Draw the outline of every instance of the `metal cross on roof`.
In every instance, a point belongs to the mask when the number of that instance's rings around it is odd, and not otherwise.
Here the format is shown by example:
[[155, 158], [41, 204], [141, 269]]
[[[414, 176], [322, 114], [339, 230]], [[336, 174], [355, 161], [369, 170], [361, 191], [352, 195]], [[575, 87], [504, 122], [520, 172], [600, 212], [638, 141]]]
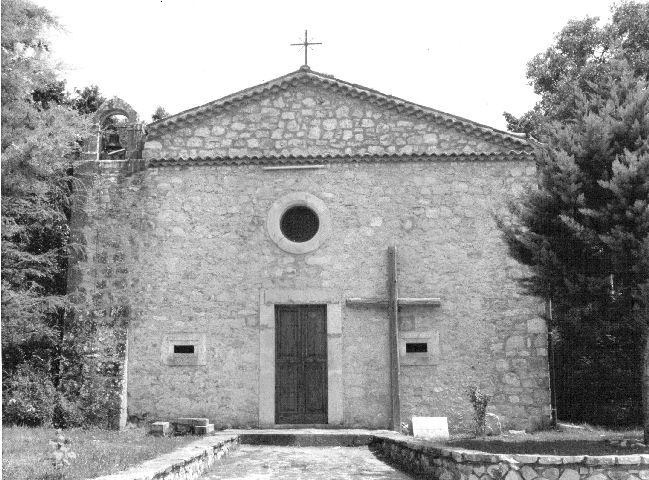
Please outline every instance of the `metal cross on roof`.
[[304, 42], [302, 43], [295, 43], [290, 45], [293, 46], [300, 46], [304, 47], [304, 65], [308, 67], [308, 56], [307, 58], [308, 47], [312, 45], [322, 45], [322, 43], [318, 42], [310, 42], [308, 41], [307, 30], [305, 30]]

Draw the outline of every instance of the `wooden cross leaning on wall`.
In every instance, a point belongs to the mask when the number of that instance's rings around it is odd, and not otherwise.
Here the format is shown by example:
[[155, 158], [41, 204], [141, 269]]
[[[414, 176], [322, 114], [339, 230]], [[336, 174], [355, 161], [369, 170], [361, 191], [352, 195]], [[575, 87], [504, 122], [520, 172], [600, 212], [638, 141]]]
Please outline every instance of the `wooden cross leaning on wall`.
[[437, 307], [441, 306], [441, 299], [432, 297], [417, 298], [411, 297], [400, 297], [398, 287], [397, 254], [395, 246], [388, 246], [388, 298], [349, 298], [346, 302], [347, 306], [387, 307], [389, 315], [390, 374], [391, 394], [391, 429], [399, 432], [401, 428], [400, 422], [401, 418], [400, 411], [399, 377], [400, 370], [398, 344], [399, 332], [399, 308], [403, 306], [424, 306]]

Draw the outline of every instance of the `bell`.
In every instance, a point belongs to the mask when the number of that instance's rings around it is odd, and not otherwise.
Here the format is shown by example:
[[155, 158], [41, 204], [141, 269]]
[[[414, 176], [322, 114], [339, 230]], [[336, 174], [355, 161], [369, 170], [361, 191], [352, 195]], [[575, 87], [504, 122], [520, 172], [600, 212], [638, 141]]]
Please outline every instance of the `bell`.
[[105, 150], [110, 152], [111, 151], [122, 149], [119, 138], [119, 134], [116, 132], [110, 132], [108, 136], [108, 140], [105, 146]]

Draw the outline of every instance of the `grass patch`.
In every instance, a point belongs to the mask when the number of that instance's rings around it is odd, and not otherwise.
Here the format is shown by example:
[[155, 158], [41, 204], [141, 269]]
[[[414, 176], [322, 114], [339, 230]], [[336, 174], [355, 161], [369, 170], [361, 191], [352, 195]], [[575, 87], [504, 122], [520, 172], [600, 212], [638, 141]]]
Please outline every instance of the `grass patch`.
[[147, 435], [144, 429], [132, 429], [121, 431], [115, 431], [96, 429], [71, 429], [63, 431], [64, 436], [71, 441], [71, 450], [77, 454], [77, 458], [70, 466], [63, 469], [64, 475], [58, 477], [55, 469], [45, 459], [49, 448], [48, 441], [55, 439], [57, 430], [50, 428], [2, 427], [2, 477], [6, 480], [47, 480], [51, 479], [80, 480], [115, 473], [162, 454], [167, 453], [196, 439], [198, 437], [155, 437]]
[[642, 431], [637, 430], [614, 431], [587, 427], [577, 428], [573, 427], [567, 430], [553, 430], [537, 432], [531, 434], [501, 435], [482, 439], [470, 438], [453, 439], [447, 442], [448, 446], [495, 453], [565, 455], [620, 455], [643, 454], [649, 453], [649, 447], [636, 444], [642, 443]]

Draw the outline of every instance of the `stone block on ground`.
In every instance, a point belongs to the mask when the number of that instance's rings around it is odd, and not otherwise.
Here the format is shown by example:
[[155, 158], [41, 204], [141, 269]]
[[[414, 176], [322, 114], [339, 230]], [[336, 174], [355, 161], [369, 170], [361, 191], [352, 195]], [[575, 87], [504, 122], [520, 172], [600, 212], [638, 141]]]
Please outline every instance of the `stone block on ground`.
[[176, 423], [181, 425], [198, 426], [206, 426], [210, 423], [208, 418], [194, 418], [186, 417], [184, 418], [177, 418]]
[[412, 417], [411, 421], [413, 437], [416, 437], [432, 439], [445, 440], [449, 439], [449, 434], [447, 417]]
[[194, 433], [197, 435], [205, 435], [209, 434], [214, 433], [214, 424], [209, 424], [207, 425], [198, 425], [194, 426]]
[[170, 423], [170, 422], [159, 421], [160, 422], [155, 422], [151, 424], [149, 431], [150, 434], [155, 435], [162, 436], [169, 435], [174, 431]]
[[502, 434], [503, 430], [502, 429], [502, 425], [500, 419], [497, 414], [490, 413], [486, 413], [485, 421], [486, 431], [486, 435], [498, 435]]

